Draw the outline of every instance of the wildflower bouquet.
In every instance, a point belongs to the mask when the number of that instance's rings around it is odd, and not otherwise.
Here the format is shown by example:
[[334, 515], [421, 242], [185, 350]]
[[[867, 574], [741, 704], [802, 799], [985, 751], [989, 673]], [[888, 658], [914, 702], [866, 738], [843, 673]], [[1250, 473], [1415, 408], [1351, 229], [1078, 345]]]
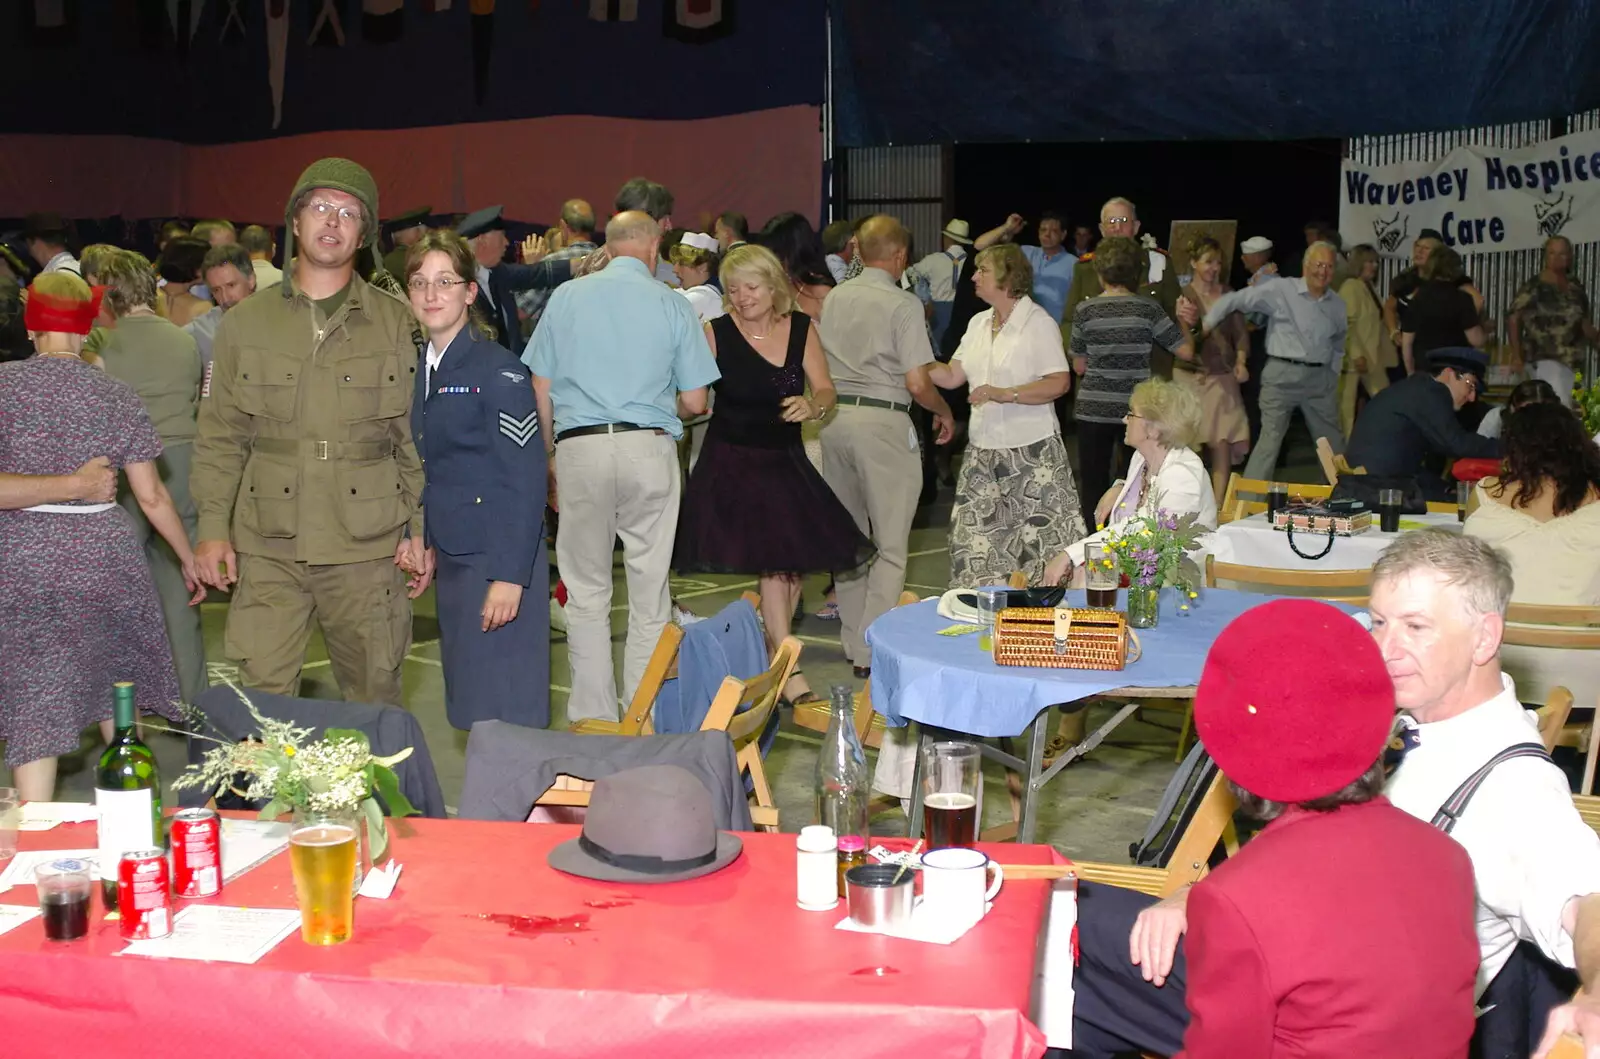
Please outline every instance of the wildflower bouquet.
[[1177, 515], [1158, 507], [1153, 514], [1134, 517], [1107, 534], [1107, 552], [1117, 569], [1128, 578], [1131, 585], [1148, 588], [1180, 586], [1193, 598], [1200, 579], [1199, 568], [1189, 554], [1200, 548], [1198, 539], [1207, 529], [1197, 524], [1195, 514]]
[[242, 742], [222, 743], [205, 753], [202, 763], [190, 766], [172, 782], [173, 789], [203, 788], [219, 793], [229, 789], [251, 801], [267, 800], [259, 816], [268, 820], [289, 811], [356, 811], [366, 821], [371, 859], [380, 860], [388, 844], [383, 812], [374, 795], [380, 793], [391, 815], [406, 816], [418, 813], [401, 791], [392, 766], [410, 757], [413, 747], [386, 757], [374, 756], [366, 734], [352, 729], [328, 729], [321, 740], [310, 740], [312, 729], [299, 727], [288, 721], [264, 717], [241, 691], [235, 689], [259, 727], [256, 736]]
[[1572, 396], [1582, 418], [1586, 432], [1591, 436], [1600, 433], [1600, 379], [1585, 386], [1583, 374], [1577, 373], [1575, 379]]

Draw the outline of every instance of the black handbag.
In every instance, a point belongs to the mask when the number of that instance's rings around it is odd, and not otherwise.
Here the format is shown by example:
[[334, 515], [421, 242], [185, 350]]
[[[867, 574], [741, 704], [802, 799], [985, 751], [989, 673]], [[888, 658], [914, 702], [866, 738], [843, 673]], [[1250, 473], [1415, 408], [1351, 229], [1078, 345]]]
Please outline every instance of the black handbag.
[[1341, 474], [1332, 490], [1330, 500], [1355, 500], [1367, 509], [1375, 512], [1379, 510], [1379, 494], [1381, 490], [1392, 489], [1398, 490], [1402, 493], [1401, 514], [1427, 514], [1427, 503], [1420, 484], [1415, 476], [1396, 475]]

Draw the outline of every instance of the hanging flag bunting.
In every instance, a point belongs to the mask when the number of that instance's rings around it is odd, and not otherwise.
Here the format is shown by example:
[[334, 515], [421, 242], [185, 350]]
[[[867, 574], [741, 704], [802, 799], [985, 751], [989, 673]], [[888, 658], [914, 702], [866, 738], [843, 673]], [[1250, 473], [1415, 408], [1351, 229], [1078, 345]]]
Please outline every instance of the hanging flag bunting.
[[[638, 0], [589, 0], [589, 18], [598, 21], [636, 21], [638, 16]], [[664, 0], [670, 4], [671, 0]]]
[[313, 22], [308, 40], [308, 45], [327, 47], [344, 46], [345, 38], [342, 23], [342, 0], [320, 0], [320, 6]]
[[269, 63], [269, 81], [273, 102], [273, 117], [272, 126], [275, 130], [281, 125], [286, 55], [289, 24], [289, 0], [264, 0], [267, 28], [266, 34]]
[[735, 30], [735, 0], [663, 0], [664, 36], [686, 43], [703, 44], [725, 37]]
[[470, 0], [469, 6], [471, 14], [471, 50], [473, 66], [474, 99], [479, 106], [484, 103], [487, 92], [490, 61], [492, 53], [495, 0]]
[[223, 43], [242, 43], [246, 35], [246, 30], [241, 7], [242, 0], [227, 0], [228, 8], [223, 20], [219, 38]]
[[365, 40], [375, 43], [390, 43], [401, 38], [404, 26], [403, 0], [362, 0], [362, 33]]
[[69, 47], [75, 44], [77, 20], [75, 6], [70, 0], [33, 0], [21, 8], [23, 37], [31, 45], [39, 47]]
[[176, 49], [180, 62], [186, 62], [191, 44], [198, 28], [205, 0], [167, 0], [167, 15], [176, 45]]

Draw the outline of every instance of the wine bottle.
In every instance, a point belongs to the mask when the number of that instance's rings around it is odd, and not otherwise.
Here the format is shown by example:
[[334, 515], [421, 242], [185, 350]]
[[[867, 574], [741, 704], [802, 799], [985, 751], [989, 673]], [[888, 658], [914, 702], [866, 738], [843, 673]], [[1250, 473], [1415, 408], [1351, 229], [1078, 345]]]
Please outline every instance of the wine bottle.
[[868, 809], [870, 780], [864, 750], [855, 728], [852, 688], [836, 684], [831, 690], [831, 713], [829, 727], [819, 753], [816, 776], [817, 822], [834, 829], [837, 843], [839, 892], [844, 897], [843, 873], [850, 867], [866, 862], [868, 842]]
[[95, 781], [95, 798], [98, 822], [98, 854], [104, 907], [108, 913], [117, 907], [117, 879], [120, 857], [127, 851], [155, 848], [165, 844], [160, 783], [155, 755], [138, 737], [133, 683], [120, 681], [113, 686], [115, 735], [98, 760]]

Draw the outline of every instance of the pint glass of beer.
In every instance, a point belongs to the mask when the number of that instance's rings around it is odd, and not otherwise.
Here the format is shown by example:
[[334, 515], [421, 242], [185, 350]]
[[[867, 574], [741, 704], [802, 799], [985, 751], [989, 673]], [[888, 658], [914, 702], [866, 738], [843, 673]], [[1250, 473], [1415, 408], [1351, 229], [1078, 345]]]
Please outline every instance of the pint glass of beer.
[[935, 741], [926, 745], [922, 753], [922, 791], [925, 837], [928, 849], [973, 846], [977, 840], [982, 804], [981, 752], [977, 744], [961, 741]]
[[358, 853], [357, 815], [353, 812], [320, 812], [300, 811], [295, 814], [290, 840], [291, 864], [302, 921], [302, 937], [307, 944], [331, 945], [349, 940], [353, 925], [353, 889]]

